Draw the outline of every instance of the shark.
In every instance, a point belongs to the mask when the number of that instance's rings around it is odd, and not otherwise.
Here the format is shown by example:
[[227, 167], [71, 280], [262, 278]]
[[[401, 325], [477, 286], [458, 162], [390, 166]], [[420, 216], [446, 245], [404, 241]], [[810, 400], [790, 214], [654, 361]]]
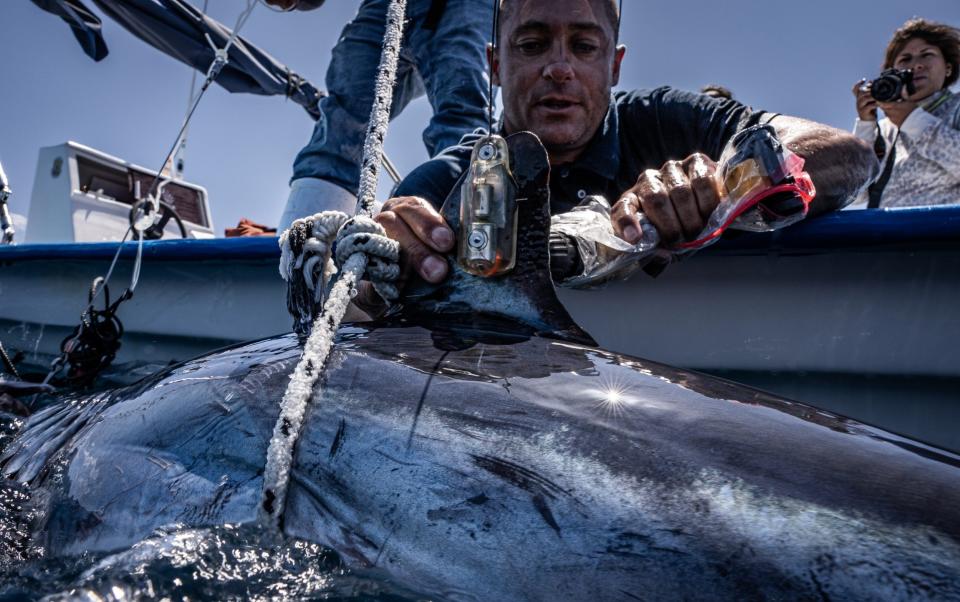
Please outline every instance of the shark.
[[[453, 600], [713, 599], [722, 598], [832, 599], [960, 599], [960, 456], [844, 417], [720, 379], [604, 350], [570, 319], [555, 295], [548, 268], [549, 163], [543, 148], [531, 133], [508, 139], [519, 201], [518, 263], [510, 275], [492, 282], [458, 270], [443, 285], [416, 284], [397, 307], [380, 320], [342, 326], [296, 445], [281, 526], [284, 535], [320, 544], [337, 552], [349, 566], [385, 571], [393, 581], [431, 598]], [[127, 549], [161, 529], [254, 523], [259, 512], [266, 454], [284, 392], [301, 351], [302, 338], [289, 334], [220, 350], [160, 372], [136, 384], [91, 395], [74, 395], [33, 415], [1, 456], [3, 474], [28, 486], [41, 507], [32, 529], [33, 542], [52, 557]], [[443, 211], [451, 223], [458, 218], [453, 196]], [[640, 331], [645, 316], [622, 316]]]

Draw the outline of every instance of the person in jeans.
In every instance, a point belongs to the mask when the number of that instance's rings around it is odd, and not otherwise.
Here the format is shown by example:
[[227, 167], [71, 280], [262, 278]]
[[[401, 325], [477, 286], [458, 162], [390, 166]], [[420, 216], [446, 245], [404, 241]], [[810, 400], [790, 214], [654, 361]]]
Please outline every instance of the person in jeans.
[[[485, 66], [485, 50], [492, 28], [493, 0], [408, 0], [403, 41], [392, 107], [392, 117], [400, 113], [409, 102], [425, 93], [435, 113], [423, 133], [423, 141], [430, 156], [458, 143], [462, 135], [486, 125], [489, 86]], [[309, 142], [300, 152], [294, 162], [290, 193], [279, 226], [282, 231], [295, 219], [326, 210], [340, 210], [352, 214], [355, 208], [363, 146], [380, 58], [389, 0], [363, 0], [354, 19], [345, 26], [333, 50], [326, 76], [328, 95], [319, 102], [322, 115]], [[298, 0], [266, 0], [271, 4], [287, 10], [316, 8], [323, 2]]]
[[[960, 31], [951, 26], [922, 19], [912, 19], [897, 30], [887, 46], [883, 68], [912, 69], [915, 91], [912, 95], [904, 88], [902, 98], [893, 102], [878, 103], [872, 96], [870, 86], [865, 80], [858, 81], [853, 88], [858, 116], [854, 130], [855, 135], [872, 146], [883, 166], [878, 178], [850, 208], [932, 205], [960, 203], [960, 97], [948, 89], [960, 78]], [[878, 108], [883, 111], [885, 117], [878, 121]]]

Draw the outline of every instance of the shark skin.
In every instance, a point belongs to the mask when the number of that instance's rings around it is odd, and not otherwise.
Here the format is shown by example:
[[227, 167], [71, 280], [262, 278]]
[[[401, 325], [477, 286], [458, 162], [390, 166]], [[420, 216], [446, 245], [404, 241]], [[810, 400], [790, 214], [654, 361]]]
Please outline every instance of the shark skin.
[[[585, 599], [725, 597], [939, 599], [960, 595], [960, 457], [857, 423], [730, 383], [581, 345], [538, 337], [510, 344], [480, 342], [457, 352], [437, 347], [438, 332], [419, 327], [347, 328], [341, 331], [322, 390], [313, 399], [297, 449], [284, 521], [285, 533], [333, 548], [352, 566], [382, 568], [395, 581], [444, 599]], [[7, 451], [5, 471], [41, 490], [47, 506], [36, 537], [51, 556], [125, 549], [164, 526], [199, 527], [256, 520], [265, 454], [286, 382], [300, 351], [295, 336], [258, 342], [189, 362], [144, 385], [34, 415], [30, 429]], [[46, 434], [70, 423], [77, 428], [58, 452], [42, 465], [18, 462], [47, 442]]]
[[[544, 256], [521, 249], [516, 286], [499, 281], [495, 295], [482, 296], [483, 284], [455, 271], [450, 285], [413, 287], [416, 294], [383, 321], [341, 328], [320, 385], [315, 389], [295, 452], [283, 523], [286, 535], [323, 544], [355, 567], [382, 570], [394, 582], [432, 598], [456, 600], [712, 599], [960, 599], [960, 456], [865, 425], [719, 379], [597, 349], [556, 301]], [[258, 514], [266, 452], [288, 379], [301, 353], [298, 337], [289, 335], [237, 346], [168, 369], [135, 385], [87, 397], [74, 397], [34, 415], [0, 459], [5, 476], [29, 484], [41, 509], [33, 538], [51, 556], [126, 550], [157, 531], [254, 522]], [[542, 216], [548, 165], [528, 136], [511, 139], [511, 149], [530, 171], [514, 170], [530, 204], [521, 211]], [[520, 232], [526, 246], [545, 244], [543, 233]], [[530, 306], [542, 309], [528, 320]]]

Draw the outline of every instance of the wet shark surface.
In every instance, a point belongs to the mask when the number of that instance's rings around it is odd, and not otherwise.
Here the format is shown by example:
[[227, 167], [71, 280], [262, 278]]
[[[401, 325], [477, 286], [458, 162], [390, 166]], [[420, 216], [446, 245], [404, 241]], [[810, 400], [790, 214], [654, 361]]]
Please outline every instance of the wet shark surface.
[[[522, 254], [511, 280], [488, 285], [457, 272], [441, 287], [416, 286], [407, 303], [378, 322], [341, 327], [319, 385], [314, 389], [294, 456], [281, 527], [286, 537], [332, 550], [349, 567], [384, 575], [411, 599], [492, 600], [672, 599], [960, 599], [960, 456], [859, 423], [723, 380], [598, 349], [557, 302], [549, 276], [545, 231], [549, 226], [546, 153], [527, 136], [512, 140], [511, 150], [524, 159], [513, 170], [519, 186]], [[252, 524], [258, 516], [267, 448], [303, 342], [292, 334], [225, 349], [163, 371], [133, 385], [92, 395], [74, 395], [33, 415], [0, 458], [4, 475], [28, 487], [32, 514], [25, 538], [48, 558], [112, 552], [114, 566], [134, 566], [146, 554], [191, 540], [196, 529]]]
[[[297, 450], [284, 524], [286, 534], [334, 549], [353, 566], [381, 568], [401, 583], [449, 599], [553, 599], [736, 596], [934, 598], [960, 596], [960, 458], [870, 427], [727, 382], [575, 344], [537, 337], [506, 345], [480, 342], [459, 351], [436, 345], [450, 334], [418, 327], [344, 328], [319, 396], [313, 399]], [[289, 372], [300, 351], [295, 336], [249, 344], [190, 362], [135, 387], [49, 409], [31, 418], [31, 428], [6, 452], [6, 472], [43, 490], [48, 503], [36, 531], [49, 555], [124, 549], [166, 525], [197, 527], [255, 520], [265, 454]], [[61, 433], [59, 448], [51, 444], [50, 432]]]

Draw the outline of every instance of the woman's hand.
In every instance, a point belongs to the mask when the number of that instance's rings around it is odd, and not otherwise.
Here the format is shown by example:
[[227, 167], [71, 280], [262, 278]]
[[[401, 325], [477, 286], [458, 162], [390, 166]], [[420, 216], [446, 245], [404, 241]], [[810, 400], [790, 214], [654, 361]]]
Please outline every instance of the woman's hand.
[[866, 79], [860, 79], [853, 87], [852, 91], [856, 99], [856, 109], [858, 116], [861, 121], [877, 121], [877, 114], [878, 104], [871, 94], [869, 83]]
[[888, 119], [899, 129], [903, 123], [912, 112], [919, 106], [918, 103], [907, 100], [900, 100], [902, 101], [887, 103], [879, 103], [880, 108]]

